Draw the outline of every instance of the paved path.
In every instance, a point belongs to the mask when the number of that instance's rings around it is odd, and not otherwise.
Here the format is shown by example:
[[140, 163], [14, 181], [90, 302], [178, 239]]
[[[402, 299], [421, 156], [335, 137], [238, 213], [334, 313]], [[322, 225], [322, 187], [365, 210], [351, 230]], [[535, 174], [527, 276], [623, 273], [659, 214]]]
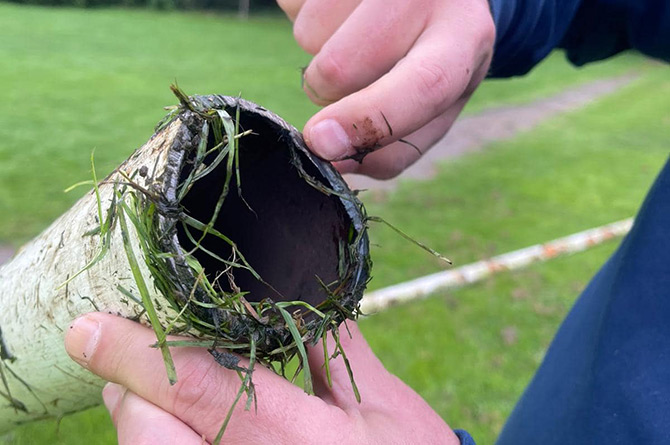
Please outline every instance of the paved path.
[[[401, 175], [400, 179], [411, 178], [416, 180], [429, 179], [436, 173], [436, 163], [460, 156], [466, 153], [482, 150], [490, 143], [515, 138], [518, 134], [531, 130], [539, 124], [560, 114], [578, 109], [630, 83], [637, 78], [638, 74], [628, 74], [607, 79], [601, 79], [568, 89], [552, 97], [527, 104], [515, 106], [507, 106], [489, 109], [475, 115], [463, 117], [456, 122], [448, 134], [412, 166]], [[351, 187], [357, 189], [389, 191], [396, 187], [399, 178], [386, 181], [380, 181], [358, 175], [346, 175], [345, 178]]]

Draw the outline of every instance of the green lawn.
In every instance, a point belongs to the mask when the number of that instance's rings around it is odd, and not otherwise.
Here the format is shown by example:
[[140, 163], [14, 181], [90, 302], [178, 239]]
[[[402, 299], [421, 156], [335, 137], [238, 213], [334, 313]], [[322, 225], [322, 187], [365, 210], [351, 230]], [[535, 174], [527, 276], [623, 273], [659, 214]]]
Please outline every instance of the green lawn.
[[[20, 243], [35, 235], [78, 197], [61, 191], [68, 185], [90, 177], [88, 159], [94, 147], [100, 175], [110, 170], [147, 139], [163, 113], [160, 107], [174, 102], [166, 86], [175, 79], [190, 93], [241, 94], [274, 110], [299, 127], [316, 110], [300, 92], [299, 68], [310, 60], [293, 44], [289, 24], [280, 17], [262, 17], [243, 23], [227, 16], [116, 10], [84, 10], [31, 8], [0, 3], [0, 79], [4, 98], [0, 105], [0, 242]], [[631, 56], [574, 71], [556, 54], [525, 79], [487, 82], [474, 97], [469, 112], [500, 104], [526, 102], [596, 78], [637, 70], [645, 74], [631, 86], [582, 110], [560, 117], [517, 139], [442, 166], [436, 178], [425, 182], [405, 182], [384, 202], [368, 202], [369, 213], [384, 217], [452, 258], [457, 265], [632, 215], [668, 153], [670, 114], [667, 104], [670, 88], [666, 67], [651, 65]], [[390, 310], [360, 322], [363, 330], [385, 364], [422, 394], [451, 425], [472, 431], [480, 444], [491, 443], [509, 411], [541, 359], [550, 338], [577, 294], [617, 243], [609, 243], [588, 252], [493, 278], [477, 285]], [[114, 443], [114, 434], [101, 408], [62, 419], [59, 434], [53, 421], [24, 426], [0, 439], [1, 444], [43, 444]], [[439, 263], [381, 226], [373, 227], [374, 288], [439, 270]]]

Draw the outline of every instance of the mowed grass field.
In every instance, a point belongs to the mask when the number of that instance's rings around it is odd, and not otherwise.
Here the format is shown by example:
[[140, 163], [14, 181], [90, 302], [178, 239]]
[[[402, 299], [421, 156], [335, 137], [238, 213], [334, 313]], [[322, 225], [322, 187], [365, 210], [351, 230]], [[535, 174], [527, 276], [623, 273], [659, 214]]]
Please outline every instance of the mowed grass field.
[[[258, 17], [244, 23], [222, 15], [160, 13], [144, 11], [29, 8], [0, 3], [0, 148], [0, 242], [18, 245], [36, 234], [73, 203], [84, 190], [64, 194], [63, 188], [90, 177], [89, 156], [94, 148], [99, 174], [107, 173], [149, 137], [165, 106], [175, 102], [167, 87], [175, 80], [190, 94], [240, 94], [275, 111], [299, 127], [316, 111], [300, 90], [300, 68], [310, 60], [292, 41], [290, 25], [283, 17]], [[473, 113], [492, 106], [533, 101], [587, 81], [628, 72], [640, 72], [640, 78], [618, 92], [579, 110], [545, 123], [533, 131], [479, 153], [440, 166], [438, 175], [426, 182], [404, 181], [397, 191], [383, 199], [365, 198], [370, 214], [379, 215], [452, 258], [457, 265], [633, 215], [668, 154], [670, 120], [668, 68], [630, 55], [575, 71], [556, 53], [526, 78], [486, 82], [475, 95], [466, 112]], [[612, 242], [585, 253], [501, 275], [472, 287], [445, 293], [365, 319], [360, 324], [371, 345], [389, 369], [416, 389], [453, 426], [470, 430], [481, 445], [491, 443], [531, 376], [561, 320], [587, 281], [617, 245]], [[53, 444], [115, 443], [115, 436], [105, 411], [99, 408], [61, 419], [24, 426], [0, 438], [0, 444]], [[372, 226], [375, 288], [439, 270], [439, 263], [383, 227]]]

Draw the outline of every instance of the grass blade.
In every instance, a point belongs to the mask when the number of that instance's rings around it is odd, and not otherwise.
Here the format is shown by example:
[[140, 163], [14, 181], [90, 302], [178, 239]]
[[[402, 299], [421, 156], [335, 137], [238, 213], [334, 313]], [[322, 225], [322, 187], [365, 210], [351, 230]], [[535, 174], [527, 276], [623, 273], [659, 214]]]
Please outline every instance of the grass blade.
[[304, 380], [304, 390], [309, 394], [314, 394], [311, 374], [306, 350], [302, 338], [290, 313], [281, 307], [277, 307], [286, 322], [286, 324], [295, 342], [303, 364]]
[[168, 346], [165, 344], [166, 340], [166, 335], [162, 327], [154, 306], [147, 286], [141, 271], [130, 240], [128, 226], [124, 215], [124, 211], [120, 211], [118, 217], [122, 234], [122, 238], [128, 262], [130, 267], [144, 307], [153, 329], [156, 335], [160, 349], [162, 354], [170, 384], [174, 385], [177, 381], [176, 369]]

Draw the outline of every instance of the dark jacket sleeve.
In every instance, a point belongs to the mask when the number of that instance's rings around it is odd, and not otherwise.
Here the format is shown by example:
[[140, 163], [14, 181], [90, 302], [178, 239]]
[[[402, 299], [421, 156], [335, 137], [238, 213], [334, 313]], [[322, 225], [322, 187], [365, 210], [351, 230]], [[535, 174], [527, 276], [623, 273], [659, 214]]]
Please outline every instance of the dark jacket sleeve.
[[467, 431], [455, 429], [454, 432], [460, 441], [460, 445], [476, 445], [474, 440]]
[[491, 77], [506, 77], [525, 74], [555, 48], [565, 48], [570, 61], [578, 65], [606, 58], [628, 49], [635, 49], [650, 56], [670, 61], [670, 2], [666, 0], [489, 0], [497, 31], [495, 54], [490, 73]]

